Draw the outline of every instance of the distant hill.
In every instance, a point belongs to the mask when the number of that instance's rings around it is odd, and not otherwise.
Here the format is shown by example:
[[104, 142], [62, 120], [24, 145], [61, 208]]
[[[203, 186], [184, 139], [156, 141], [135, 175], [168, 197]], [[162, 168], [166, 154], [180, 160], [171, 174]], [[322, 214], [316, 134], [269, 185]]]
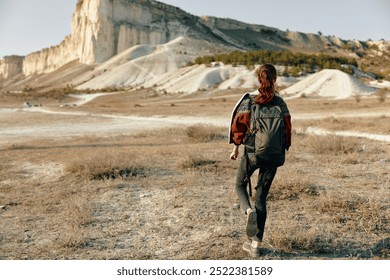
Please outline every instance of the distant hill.
[[[211, 17], [200, 17], [192, 15], [176, 7], [151, 0], [79, 0], [72, 19], [72, 32], [58, 45], [28, 55], [24, 57], [18, 56], [6, 57], [0, 61], [0, 90], [19, 89], [27, 85], [31, 87], [58, 87], [70, 85], [82, 88], [113, 86], [139, 86], [186, 65], [200, 55], [208, 55], [221, 52], [255, 50], [259, 49], [297, 51], [311, 53], [327, 53], [358, 58], [374, 44], [380, 52], [379, 48], [375, 43], [343, 40], [334, 36], [285, 31], [270, 27], [245, 23], [234, 20]], [[383, 42], [386, 52], [389, 48], [389, 42]]]
[[328, 98], [343, 99], [351, 97], [369, 95], [375, 93], [377, 89], [373, 87], [366, 85], [356, 78], [339, 70], [323, 70], [315, 74], [311, 75], [280, 92], [286, 96], [295, 97], [314, 97], [319, 98], [323, 97]]

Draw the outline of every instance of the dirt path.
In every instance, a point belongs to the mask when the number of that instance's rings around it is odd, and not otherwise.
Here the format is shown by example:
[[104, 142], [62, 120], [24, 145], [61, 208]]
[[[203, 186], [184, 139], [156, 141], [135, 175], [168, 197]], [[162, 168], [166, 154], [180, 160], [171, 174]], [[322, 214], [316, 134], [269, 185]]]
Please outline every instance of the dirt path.
[[316, 113], [310, 113], [294, 114], [293, 117], [296, 120], [318, 120], [332, 118], [352, 118], [365, 117], [369, 118], [382, 117], [390, 117], [390, 113], [382, 112], [359, 112], [357, 113], [320, 113], [322, 114]]
[[[20, 143], [28, 139], [35, 139], [51, 137], [59, 137], [76, 136], [92, 134], [123, 133], [135, 134], [147, 130], [151, 130], [177, 126], [189, 126], [201, 123], [227, 127], [229, 121], [225, 119], [208, 118], [175, 116], [169, 117], [150, 117], [128, 116], [101, 114], [92, 114], [81, 112], [74, 112], [54, 111], [43, 108], [22, 109], [26, 113], [26, 117], [36, 114], [42, 115], [42, 118], [48, 115], [61, 115], [66, 117], [59, 120], [61, 121], [50, 120], [46, 123], [27, 124], [21, 123], [5, 124], [1, 121], [0, 128], [0, 146], [16, 142]], [[11, 119], [20, 112], [12, 112], [2, 113], [0, 119]]]
[[[20, 109], [0, 109], [0, 120], [5, 120], [0, 123], [0, 148], [13, 143], [19, 143], [23, 142], [27, 139], [38, 139], [52, 137], [68, 137], [93, 134], [120, 133], [134, 134], [147, 130], [151, 130], [177, 126], [184, 127], [201, 123], [206, 124], [228, 127], [230, 120], [225, 117], [212, 117], [208, 116], [200, 117], [174, 116], [151, 116], [151, 117], [128, 115], [89, 113], [82, 111], [67, 111], [67, 109], [57, 109], [42, 107], [32, 107]], [[304, 113], [294, 114], [294, 120], [302, 120], [334, 118], [371, 117], [377, 117], [381, 116], [390, 117], [390, 113], [378, 112], [338, 113]], [[350, 131], [335, 132], [322, 130], [318, 128], [310, 128], [304, 133], [320, 135], [331, 134], [352, 137], [362, 137], [374, 140], [390, 142], [390, 136]], [[97, 94], [83, 95], [75, 95], [71, 97], [79, 99], [72, 103], [78, 106], [84, 105], [98, 97], [106, 95], [102, 93]], [[40, 118], [45, 121], [37, 122], [25, 122], [24, 119], [35, 118]], [[9, 122], [9, 120], [18, 119], [20, 112], [25, 114], [22, 121]], [[54, 118], [46, 118], [47, 115], [52, 115]]]
[[372, 140], [387, 142], [390, 142], [390, 135], [375, 134], [352, 131], [331, 131], [320, 128], [312, 127], [308, 127], [304, 133], [309, 134], [317, 135], [321, 136], [326, 135], [332, 135], [348, 137], [357, 137], [366, 138]]

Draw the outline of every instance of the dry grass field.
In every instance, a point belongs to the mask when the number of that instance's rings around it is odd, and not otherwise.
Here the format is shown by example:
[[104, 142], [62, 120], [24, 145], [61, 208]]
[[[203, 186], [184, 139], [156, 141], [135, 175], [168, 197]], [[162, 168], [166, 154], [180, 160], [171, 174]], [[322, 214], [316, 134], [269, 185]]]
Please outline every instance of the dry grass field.
[[[0, 183], [0, 260], [37, 259], [176, 259], [249, 259], [241, 247], [245, 239], [245, 216], [239, 208], [234, 189], [237, 162], [229, 160], [231, 148], [227, 143], [227, 127], [231, 109], [242, 94], [235, 91], [207, 92], [181, 97], [173, 95], [158, 96], [147, 90], [140, 93], [123, 92], [100, 97], [82, 106], [61, 108], [55, 99], [44, 99], [43, 108], [62, 112], [62, 114], [22, 111], [0, 112]], [[375, 97], [359, 100], [331, 100], [297, 99], [286, 101], [293, 116], [293, 145], [288, 153], [285, 165], [279, 169], [269, 195], [268, 214], [262, 259], [390, 259], [390, 142], [353, 137], [307, 135], [303, 132], [308, 127], [316, 127], [334, 131], [348, 130], [378, 134], [389, 135], [389, 99], [381, 102]], [[197, 124], [160, 126], [145, 125], [145, 129], [122, 129], [100, 130], [100, 124], [110, 125], [113, 120], [98, 114], [122, 116], [126, 115], [171, 117], [194, 116], [208, 120], [214, 118], [226, 119], [226, 125]], [[15, 97], [1, 96], [0, 108], [13, 108], [23, 102]], [[72, 127], [81, 125], [81, 132], [72, 133]], [[376, 113], [368, 117], [361, 116], [369, 113]]]

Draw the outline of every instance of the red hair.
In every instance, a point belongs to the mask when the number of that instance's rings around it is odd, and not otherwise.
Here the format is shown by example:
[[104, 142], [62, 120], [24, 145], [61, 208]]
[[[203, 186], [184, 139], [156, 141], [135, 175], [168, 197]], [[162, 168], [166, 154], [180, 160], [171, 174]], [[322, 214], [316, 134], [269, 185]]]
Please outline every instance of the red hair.
[[262, 104], [267, 103], [272, 100], [275, 94], [275, 83], [277, 78], [277, 74], [276, 70], [274, 66], [270, 64], [265, 64], [259, 68], [258, 75], [258, 80], [261, 86], [257, 89], [259, 93], [256, 98], [256, 103]]

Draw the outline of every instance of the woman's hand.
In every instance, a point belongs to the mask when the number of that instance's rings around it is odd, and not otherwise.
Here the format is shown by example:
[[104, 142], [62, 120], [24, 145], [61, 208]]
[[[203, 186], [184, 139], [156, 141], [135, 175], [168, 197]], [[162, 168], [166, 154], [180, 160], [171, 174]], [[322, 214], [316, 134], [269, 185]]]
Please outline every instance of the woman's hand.
[[235, 145], [234, 146], [233, 150], [230, 156], [231, 161], [232, 160], [236, 160], [239, 154], [239, 146]]

